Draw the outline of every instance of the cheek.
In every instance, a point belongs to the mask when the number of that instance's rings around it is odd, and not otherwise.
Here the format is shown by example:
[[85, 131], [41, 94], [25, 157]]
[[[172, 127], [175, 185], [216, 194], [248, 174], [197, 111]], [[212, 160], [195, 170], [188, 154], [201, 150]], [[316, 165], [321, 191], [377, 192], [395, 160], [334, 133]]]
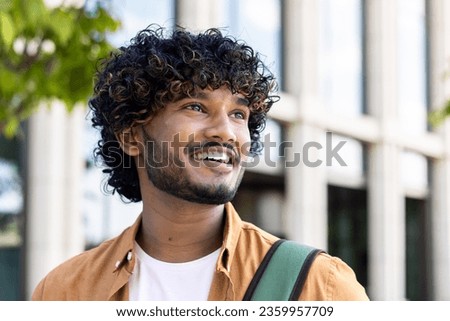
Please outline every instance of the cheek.
[[185, 154], [185, 149], [188, 144], [195, 142], [199, 142], [201, 141], [199, 136], [194, 129], [190, 126], [173, 126], [171, 132], [166, 135], [169, 141], [169, 147], [173, 154], [176, 155], [176, 158], [183, 158]]
[[186, 122], [173, 121], [169, 123], [165, 123], [161, 126], [159, 128], [155, 128], [155, 135], [160, 139], [165, 141], [174, 147], [181, 147], [186, 145], [194, 136], [195, 130], [190, 127], [191, 126], [187, 126]]

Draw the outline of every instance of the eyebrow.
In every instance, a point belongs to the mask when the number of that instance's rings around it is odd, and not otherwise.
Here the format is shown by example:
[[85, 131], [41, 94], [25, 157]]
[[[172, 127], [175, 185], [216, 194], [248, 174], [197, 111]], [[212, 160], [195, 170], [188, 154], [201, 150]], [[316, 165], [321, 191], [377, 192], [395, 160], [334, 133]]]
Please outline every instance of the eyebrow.
[[250, 101], [248, 99], [240, 97], [237, 97], [237, 103], [241, 105], [243, 105], [249, 107], [250, 103]]
[[[249, 107], [250, 103], [251, 102], [247, 99], [242, 97], [237, 96], [236, 98], [236, 102], [237, 104]], [[194, 98], [203, 99], [208, 99], [209, 97], [208, 93], [202, 92], [197, 92], [190, 97]]]

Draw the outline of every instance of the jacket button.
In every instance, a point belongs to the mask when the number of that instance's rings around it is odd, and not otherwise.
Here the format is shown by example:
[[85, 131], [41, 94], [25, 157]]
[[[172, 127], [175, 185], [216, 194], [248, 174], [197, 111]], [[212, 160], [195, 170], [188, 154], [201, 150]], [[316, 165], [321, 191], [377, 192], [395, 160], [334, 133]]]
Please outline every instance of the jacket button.
[[127, 254], [127, 260], [130, 261], [131, 261], [133, 253], [132, 255], [132, 251], [129, 251]]
[[119, 267], [121, 263], [121, 262], [122, 261], [118, 260], [115, 265], [116, 268], [120, 268]]

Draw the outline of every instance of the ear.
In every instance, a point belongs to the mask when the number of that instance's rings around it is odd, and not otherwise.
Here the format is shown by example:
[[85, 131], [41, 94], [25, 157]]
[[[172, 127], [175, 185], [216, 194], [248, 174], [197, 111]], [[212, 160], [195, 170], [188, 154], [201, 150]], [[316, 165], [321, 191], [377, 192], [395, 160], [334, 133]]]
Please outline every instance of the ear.
[[121, 147], [125, 153], [131, 156], [137, 156], [142, 153], [143, 148], [143, 144], [139, 136], [136, 132], [137, 132], [135, 127], [131, 127], [121, 132], [116, 134], [116, 137]]

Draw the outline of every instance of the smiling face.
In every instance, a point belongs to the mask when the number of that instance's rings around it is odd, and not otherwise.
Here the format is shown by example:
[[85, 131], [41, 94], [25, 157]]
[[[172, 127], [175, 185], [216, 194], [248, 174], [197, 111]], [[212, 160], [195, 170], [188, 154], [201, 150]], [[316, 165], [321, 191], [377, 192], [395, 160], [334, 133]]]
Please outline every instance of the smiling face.
[[144, 163], [148, 179], [156, 188], [177, 197], [191, 202], [209, 204], [223, 204], [233, 199], [244, 173], [241, 163], [246, 158], [250, 144], [250, 136], [248, 126], [248, 121], [250, 114], [247, 100], [241, 94], [232, 94], [228, 88], [222, 87], [215, 90], [198, 90], [195, 95], [168, 104], [148, 121], [142, 128], [142, 136], [146, 147], [145, 152], [140, 155], [141, 159]]

